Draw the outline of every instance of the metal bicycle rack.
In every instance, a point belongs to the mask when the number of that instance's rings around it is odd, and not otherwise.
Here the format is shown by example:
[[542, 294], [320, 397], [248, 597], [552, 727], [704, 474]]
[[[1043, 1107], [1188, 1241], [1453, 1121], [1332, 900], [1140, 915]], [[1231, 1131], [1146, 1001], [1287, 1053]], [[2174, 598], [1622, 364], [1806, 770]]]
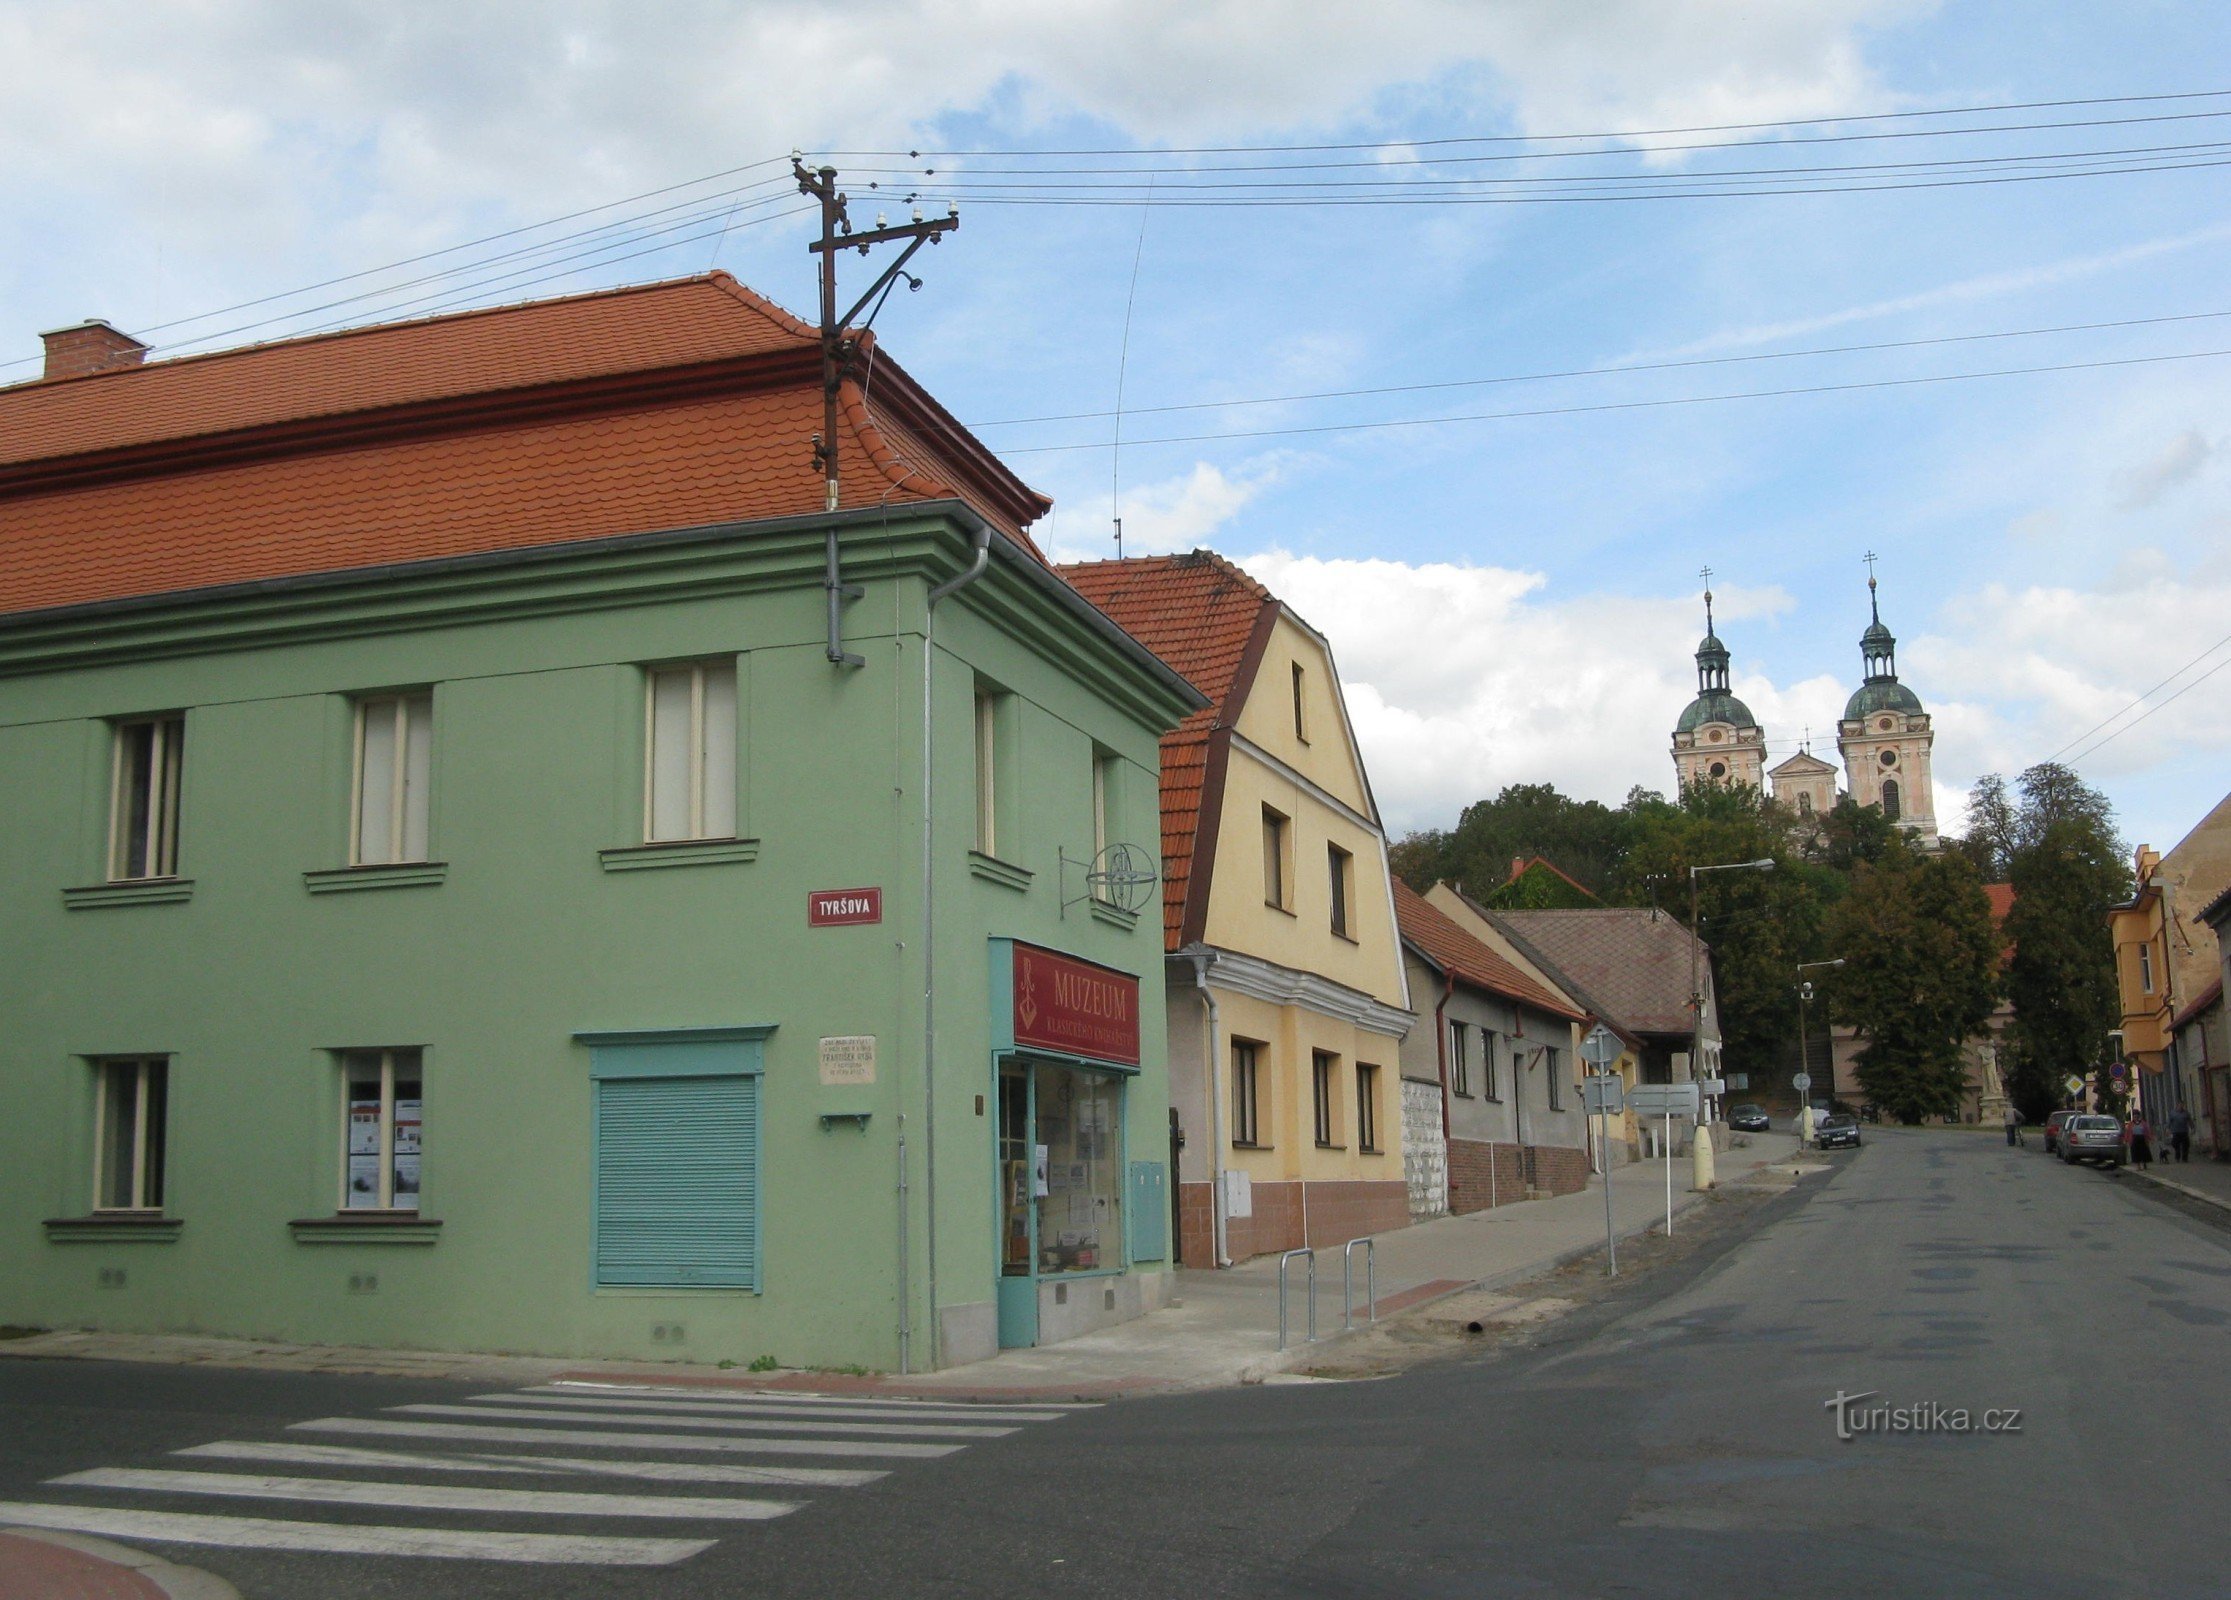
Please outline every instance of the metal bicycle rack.
[[1298, 1247], [1282, 1253], [1278, 1265], [1279, 1316], [1278, 1349], [1283, 1350], [1288, 1344], [1288, 1330], [1287, 1265], [1296, 1256], [1307, 1258], [1306, 1301], [1306, 1342], [1315, 1342], [1315, 1249], [1310, 1247]]
[[1359, 1244], [1365, 1248], [1365, 1280], [1367, 1323], [1376, 1324], [1376, 1311], [1374, 1285], [1375, 1241], [1369, 1236], [1349, 1240], [1343, 1251], [1343, 1332], [1352, 1329], [1352, 1275], [1353, 1251]]

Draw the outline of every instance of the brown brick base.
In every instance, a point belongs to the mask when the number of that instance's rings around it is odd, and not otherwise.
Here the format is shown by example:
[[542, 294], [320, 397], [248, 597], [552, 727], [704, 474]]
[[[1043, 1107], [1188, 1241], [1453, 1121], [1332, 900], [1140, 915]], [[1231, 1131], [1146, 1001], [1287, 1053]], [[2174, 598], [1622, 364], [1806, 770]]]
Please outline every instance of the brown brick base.
[[[1311, 1181], [1307, 1186], [1308, 1239], [1302, 1237], [1302, 1185], [1298, 1182], [1258, 1182], [1252, 1185], [1252, 1216], [1227, 1220], [1227, 1247], [1234, 1263], [1306, 1244], [1336, 1248], [1355, 1238], [1404, 1228], [1411, 1222], [1407, 1183], [1399, 1181]], [[1181, 1231], [1180, 1262], [1189, 1269], [1213, 1266], [1213, 1222], [1209, 1183], [1180, 1184]]]
[[1584, 1190], [1590, 1174], [1586, 1152], [1578, 1147], [1532, 1146], [1451, 1139], [1448, 1149], [1450, 1211], [1456, 1215], [1525, 1201], [1529, 1187], [1555, 1196]]

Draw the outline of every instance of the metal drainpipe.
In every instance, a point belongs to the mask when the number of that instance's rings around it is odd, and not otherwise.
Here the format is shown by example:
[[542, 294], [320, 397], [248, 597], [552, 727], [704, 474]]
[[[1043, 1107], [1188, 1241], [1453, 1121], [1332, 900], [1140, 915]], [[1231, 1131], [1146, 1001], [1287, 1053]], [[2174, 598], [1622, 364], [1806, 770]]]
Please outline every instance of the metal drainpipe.
[[1447, 1050], [1447, 1028], [1444, 1020], [1445, 1006], [1453, 997], [1454, 981], [1453, 974], [1445, 974], [1444, 994], [1434, 1007], [1438, 1072], [1441, 1091], [1441, 1121], [1444, 1144], [1444, 1203], [1448, 1213], [1453, 1215], [1453, 1199], [1448, 1169], [1452, 1132], [1450, 1100], [1451, 1096]]
[[1218, 1077], [1220, 1025], [1219, 1007], [1206, 975], [1216, 960], [1212, 952], [1196, 952], [1191, 958], [1206, 1011], [1207, 1051], [1205, 1060], [1210, 1116], [1210, 1149], [1213, 1252], [1216, 1268], [1229, 1267], [1228, 1230], [1223, 1189], [1223, 1131], [1221, 1115], [1221, 1088]]
[[[925, 606], [922, 729], [922, 909], [924, 989], [923, 1086], [924, 1090], [923, 1185], [927, 1223], [927, 1280], [930, 1315], [930, 1369], [935, 1370], [942, 1354], [937, 1314], [937, 1241], [935, 1211], [935, 1090], [934, 875], [933, 822], [934, 771], [932, 729], [935, 606], [940, 600], [979, 579], [988, 568], [991, 526], [979, 520], [975, 533], [972, 562], [963, 572], [929, 590]], [[902, 1356], [908, 1347], [911, 1304], [902, 1296], [900, 1329]], [[900, 1246], [902, 1277], [907, 1248], [907, 1230], [902, 1219]]]

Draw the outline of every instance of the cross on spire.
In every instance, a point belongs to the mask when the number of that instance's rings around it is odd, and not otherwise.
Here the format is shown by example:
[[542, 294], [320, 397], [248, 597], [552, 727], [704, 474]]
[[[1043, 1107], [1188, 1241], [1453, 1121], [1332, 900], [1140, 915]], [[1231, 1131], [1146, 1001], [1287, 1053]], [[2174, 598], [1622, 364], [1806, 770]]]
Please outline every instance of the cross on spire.
[[1863, 560], [1869, 571], [1868, 583], [1871, 613], [1874, 621], [1879, 623], [1879, 610], [1876, 599], [1877, 583], [1875, 568], [1878, 556], [1870, 550], [1863, 555]]
[[1714, 630], [1712, 612], [1713, 595], [1710, 586], [1714, 570], [1707, 564], [1701, 570], [1700, 575], [1705, 585], [1704, 596], [1707, 612], [1707, 635], [1713, 634]]

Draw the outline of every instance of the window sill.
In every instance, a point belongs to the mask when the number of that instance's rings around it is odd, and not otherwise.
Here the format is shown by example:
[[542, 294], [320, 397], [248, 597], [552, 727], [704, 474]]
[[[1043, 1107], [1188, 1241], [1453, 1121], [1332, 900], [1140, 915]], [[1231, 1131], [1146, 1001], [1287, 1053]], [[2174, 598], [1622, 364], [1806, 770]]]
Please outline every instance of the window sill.
[[448, 868], [446, 862], [409, 862], [403, 863], [358, 865], [341, 868], [309, 871], [302, 874], [305, 887], [312, 895], [365, 890], [439, 885], [445, 880]]
[[288, 1225], [295, 1242], [308, 1244], [347, 1243], [430, 1245], [438, 1240], [442, 1222], [413, 1213], [389, 1211], [292, 1219]]
[[93, 909], [120, 906], [180, 903], [190, 900], [194, 890], [194, 880], [177, 877], [165, 877], [114, 882], [63, 889], [62, 895], [65, 906], [70, 910]]
[[665, 841], [600, 850], [599, 858], [605, 872], [645, 870], [754, 862], [760, 849], [758, 838], [730, 838]]
[[1347, 1148], [1345, 1144], [1317, 1141], [1315, 1147], [1321, 1150], [1344, 1152]]
[[1234, 1150], [1255, 1151], [1270, 1151], [1276, 1148], [1272, 1145], [1234, 1140], [1231, 1146]]
[[183, 1227], [183, 1219], [152, 1211], [121, 1211], [73, 1217], [46, 1219], [43, 1224], [49, 1241], [55, 1243], [96, 1242], [175, 1242]]
[[1098, 899], [1089, 900], [1091, 913], [1095, 919], [1126, 932], [1134, 931], [1139, 919], [1139, 913]]
[[1297, 913], [1290, 907], [1271, 900], [1265, 899], [1264, 904], [1266, 908], [1280, 913], [1289, 917], [1296, 917]]
[[968, 856], [970, 870], [973, 876], [1020, 892], [1028, 890], [1034, 878], [1032, 871], [973, 849]]
[[1333, 936], [1351, 945], [1360, 947], [1360, 941], [1356, 936], [1341, 928], [1335, 927], [1330, 929]]

